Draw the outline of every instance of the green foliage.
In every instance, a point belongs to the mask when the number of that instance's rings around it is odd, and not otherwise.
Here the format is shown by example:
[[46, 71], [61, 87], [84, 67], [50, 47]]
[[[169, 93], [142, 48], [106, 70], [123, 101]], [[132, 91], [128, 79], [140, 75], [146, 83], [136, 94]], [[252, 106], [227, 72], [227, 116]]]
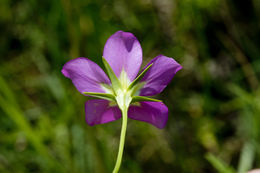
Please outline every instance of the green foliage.
[[100, 173], [111, 172], [115, 163], [120, 132], [121, 121], [90, 127], [85, 123], [84, 110], [84, 103], [88, 98], [79, 93], [70, 81], [61, 74], [61, 67], [70, 59], [82, 56], [87, 57], [102, 66], [102, 49], [108, 37], [118, 30], [133, 32], [142, 44], [145, 64], [152, 58], [160, 54], [175, 58], [184, 68], [176, 74], [170, 85], [157, 97], [169, 107], [169, 119], [165, 129], [159, 130], [147, 123], [129, 120], [125, 146], [125, 153], [120, 171], [123, 173], [162, 172], [199, 173], [204, 172], [246, 172], [247, 170], [260, 167], [260, 90], [259, 84], [260, 68], [260, 30], [259, 26], [260, 16], [260, 7], [257, 0], [242, 1], [208, 0], [163, 0], [137, 0], [129, 1], [123, 0], [99, 1], [83, 0], [40, 1], [26, 0], [0, 0], [0, 7], [0, 126], [0, 172], [75, 172], [79, 173], [92, 172]]
[[207, 153], [206, 158], [216, 169], [219, 173], [235, 173], [235, 171], [231, 168], [226, 165], [225, 164], [224, 162], [213, 155], [212, 154], [208, 154]]

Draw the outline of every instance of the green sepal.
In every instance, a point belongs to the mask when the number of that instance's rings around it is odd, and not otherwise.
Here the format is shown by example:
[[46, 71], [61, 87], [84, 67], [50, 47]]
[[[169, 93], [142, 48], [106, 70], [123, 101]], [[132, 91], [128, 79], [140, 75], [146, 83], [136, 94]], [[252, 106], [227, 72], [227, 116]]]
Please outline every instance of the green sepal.
[[159, 102], [163, 102], [160, 100], [156, 99], [142, 96], [133, 96], [132, 99], [131, 103], [139, 102], [144, 101]]
[[147, 68], [145, 68], [141, 74], [130, 84], [128, 88], [129, 90], [133, 88], [143, 77], [153, 64], [154, 63], [150, 64]]
[[83, 94], [87, 94], [86, 95], [102, 99], [110, 100], [111, 101], [115, 101], [115, 98], [113, 94], [105, 93], [99, 93], [87, 92], [83, 92]]
[[120, 82], [112, 69], [109, 64], [103, 56], [102, 59], [102, 60], [107, 72], [107, 74], [111, 81], [112, 86], [114, 90], [117, 90], [122, 87], [121, 86]]
[[145, 85], [145, 82], [140, 82], [138, 83], [132, 87], [131, 91], [130, 89], [131, 93], [131, 96], [138, 96], [141, 88]]

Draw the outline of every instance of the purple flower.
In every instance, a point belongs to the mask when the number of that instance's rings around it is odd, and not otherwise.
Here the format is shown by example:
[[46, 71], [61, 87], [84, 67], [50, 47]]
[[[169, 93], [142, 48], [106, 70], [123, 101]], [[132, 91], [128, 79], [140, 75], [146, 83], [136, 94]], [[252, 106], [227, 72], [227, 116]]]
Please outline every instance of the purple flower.
[[88, 59], [82, 57], [74, 59], [66, 63], [62, 70], [63, 75], [71, 79], [78, 91], [85, 95], [99, 98], [90, 100], [85, 103], [86, 118], [86, 122], [90, 125], [102, 124], [116, 120], [122, 117], [120, 109], [121, 110], [125, 108], [128, 110], [128, 117], [132, 119], [147, 122], [159, 128], [163, 128], [166, 124], [168, 117], [168, 109], [165, 104], [155, 99], [145, 97], [160, 94], [174, 76], [182, 67], [172, 58], [167, 57], [163, 55], [159, 55], [150, 61], [146, 67], [142, 70], [141, 74], [137, 77], [139, 71], [142, 63], [142, 49], [140, 44], [136, 37], [132, 33], [120, 31], [118, 31], [109, 38], [104, 46], [103, 59], [105, 66], [107, 70], [107, 74], [95, 63]]

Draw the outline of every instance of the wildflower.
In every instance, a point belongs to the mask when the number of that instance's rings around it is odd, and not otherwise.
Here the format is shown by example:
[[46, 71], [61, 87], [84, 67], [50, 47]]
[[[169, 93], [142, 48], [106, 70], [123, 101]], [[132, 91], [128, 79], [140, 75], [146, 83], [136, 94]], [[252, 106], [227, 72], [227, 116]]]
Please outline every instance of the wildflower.
[[118, 156], [115, 168], [113, 172], [117, 172], [120, 166], [122, 157], [127, 122], [127, 118], [129, 118], [149, 123], [159, 128], [163, 128], [166, 124], [168, 117], [168, 108], [159, 100], [147, 97], [159, 94], [167, 85], [176, 73], [178, 71], [182, 68], [174, 59], [161, 55], [159, 55], [150, 61], [146, 67], [141, 72], [137, 77], [137, 75], [142, 63], [142, 48], [136, 37], [132, 34], [127, 32], [118, 31], [109, 38], [104, 46], [103, 57], [103, 62], [105, 66], [107, 74], [95, 63], [88, 59], [83, 57], [74, 59], [66, 63], [62, 70], [63, 75], [71, 79], [78, 91], [87, 96], [95, 97], [99, 99], [88, 100], [85, 104], [86, 122], [90, 125], [102, 124], [120, 119], [122, 116], [122, 127], [119, 148]]

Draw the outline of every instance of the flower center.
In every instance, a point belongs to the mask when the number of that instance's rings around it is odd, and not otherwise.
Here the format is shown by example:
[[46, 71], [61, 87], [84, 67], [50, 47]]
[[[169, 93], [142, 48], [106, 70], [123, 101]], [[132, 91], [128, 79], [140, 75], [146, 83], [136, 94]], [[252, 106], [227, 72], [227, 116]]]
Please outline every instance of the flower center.
[[128, 77], [126, 72], [123, 69], [120, 75], [119, 80], [119, 81], [121, 85], [121, 87], [119, 89], [115, 90], [116, 98], [117, 103], [119, 107], [121, 110], [129, 107], [130, 104], [132, 100], [132, 90], [129, 90], [128, 88], [131, 82], [130, 81]]

